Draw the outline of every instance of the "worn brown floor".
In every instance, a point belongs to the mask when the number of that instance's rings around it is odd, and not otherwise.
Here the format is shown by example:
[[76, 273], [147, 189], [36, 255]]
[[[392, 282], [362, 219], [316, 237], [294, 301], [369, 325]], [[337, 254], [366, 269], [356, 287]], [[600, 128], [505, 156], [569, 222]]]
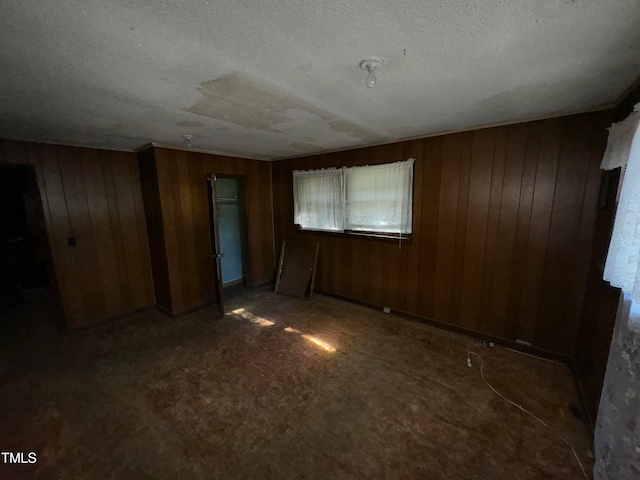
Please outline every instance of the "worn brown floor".
[[[467, 368], [466, 350], [478, 351], [484, 356], [486, 377], [499, 390], [549, 422], [576, 447], [589, 472], [589, 431], [571, 414], [568, 405], [576, 397], [568, 368], [498, 348], [475, 348], [474, 340], [316, 294], [312, 300], [291, 299], [262, 290], [237, 297], [228, 308], [237, 311], [217, 320], [214, 308], [172, 320], [153, 310], [107, 326], [60, 336], [40, 318], [30, 329], [4, 329], [0, 369], [1, 451], [37, 452], [37, 464], [9, 467], [0, 464], [0, 478], [87, 479], [313, 479], [583, 479], [572, 452], [552, 433], [495, 395], [481, 380], [478, 363]], [[32, 305], [29, 316], [42, 317]]]

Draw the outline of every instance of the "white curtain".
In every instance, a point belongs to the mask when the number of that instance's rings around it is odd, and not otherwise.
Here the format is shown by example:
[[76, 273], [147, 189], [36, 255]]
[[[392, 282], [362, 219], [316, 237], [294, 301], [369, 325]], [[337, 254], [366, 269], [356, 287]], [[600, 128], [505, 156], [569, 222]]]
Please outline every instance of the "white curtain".
[[636, 110], [625, 121], [614, 124], [610, 129], [610, 136], [602, 165], [604, 169], [623, 167], [618, 203], [613, 231], [604, 271], [604, 279], [629, 294], [635, 302], [640, 303], [640, 136], [638, 127], [640, 123], [640, 112]]
[[594, 471], [594, 480], [628, 480], [640, 478], [640, 258], [640, 111], [638, 104], [629, 118], [612, 126], [610, 130], [607, 148], [602, 164], [603, 169], [622, 168], [621, 185], [613, 232], [605, 266], [604, 279], [622, 289], [598, 413], [594, 442], [596, 456]]
[[392, 233], [411, 233], [413, 169], [414, 158], [406, 161], [380, 165], [346, 168], [345, 172], [346, 192], [346, 229], [356, 231], [368, 231]]
[[640, 331], [634, 328], [640, 320], [640, 305], [634, 302], [629, 295], [623, 292], [620, 299], [599, 408], [594, 439], [595, 459], [594, 480], [631, 480], [640, 478]]
[[304, 228], [320, 230], [343, 231], [343, 190], [342, 169], [331, 169], [304, 171], [293, 171], [294, 207], [294, 222]]

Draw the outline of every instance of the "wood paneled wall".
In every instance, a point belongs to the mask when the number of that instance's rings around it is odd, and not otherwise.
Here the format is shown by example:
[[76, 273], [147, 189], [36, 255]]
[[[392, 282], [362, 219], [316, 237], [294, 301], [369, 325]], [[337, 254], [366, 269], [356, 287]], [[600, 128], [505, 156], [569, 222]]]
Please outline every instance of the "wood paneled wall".
[[[39, 186], [56, 280], [67, 325], [71, 327], [81, 326], [124, 314], [154, 304], [154, 298], [146, 228], [136, 155], [132, 153], [48, 145], [0, 140], [0, 164], [27, 164], [34, 168]], [[77, 246], [68, 246], [67, 238], [75, 235]]]
[[[272, 168], [276, 245], [284, 239], [321, 242], [317, 289], [414, 314], [501, 338], [526, 341], [539, 348], [572, 357], [574, 353], [589, 262], [600, 179], [599, 165], [606, 143], [606, 128], [610, 122], [612, 112], [598, 112], [448, 135], [360, 149], [273, 162]], [[293, 223], [292, 170], [385, 163], [411, 158], [415, 158], [413, 225], [412, 242], [400, 245], [395, 241], [331, 234], [297, 232]]]
[[[149, 225], [150, 240], [158, 304], [174, 314], [189, 310], [216, 300], [212, 254], [208, 189], [206, 177], [208, 173], [245, 176], [248, 207], [249, 262], [250, 270], [248, 277], [249, 287], [273, 280], [275, 265], [273, 239], [270, 164], [266, 162], [162, 148], [153, 148], [140, 153], [140, 163], [143, 174], [145, 208]], [[155, 176], [155, 184], [148, 178]], [[158, 281], [164, 276], [165, 283]]]

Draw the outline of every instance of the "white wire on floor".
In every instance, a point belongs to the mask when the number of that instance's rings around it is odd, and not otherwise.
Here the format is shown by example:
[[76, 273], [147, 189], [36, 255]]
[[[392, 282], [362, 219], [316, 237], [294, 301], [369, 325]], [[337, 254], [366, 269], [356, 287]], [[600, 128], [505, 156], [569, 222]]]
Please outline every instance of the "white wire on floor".
[[535, 419], [564, 442], [572, 451], [576, 459], [585, 478], [589, 480], [589, 478], [584, 467], [573, 446], [561, 435], [551, 428], [548, 424], [531, 412], [520, 405], [507, 398], [494, 388], [485, 378], [483, 369], [484, 365], [481, 355], [475, 352], [468, 351], [467, 362], [468, 366], [472, 367], [471, 359], [471, 355], [477, 356], [480, 360], [480, 371], [482, 379], [487, 386], [496, 394], [504, 400], [516, 407], [520, 410], [529, 415]]

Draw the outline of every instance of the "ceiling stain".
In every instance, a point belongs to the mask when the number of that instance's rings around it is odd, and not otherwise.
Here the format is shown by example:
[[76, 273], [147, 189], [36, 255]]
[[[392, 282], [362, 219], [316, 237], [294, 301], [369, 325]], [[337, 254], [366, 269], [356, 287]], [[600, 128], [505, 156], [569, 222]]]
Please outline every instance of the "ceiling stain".
[[349, 137], [356, 138], [363, 142], [378, 141], [385, 138], [370, 130], [351, 121], [343, 120], [327, 111], [316, 107], [307, 101], [296, 97], [277, 87], [264, 84], [244, 72], [233, 72], [209, 81], [203, 82], [197, 90], [203, 95], [195, 104], [185, 110], [191, 113], [246, 127], [270, 132], [281, 133], [289, 129], [283, 129], [281, 124], [295, 124], [297, 120], [291, 112], [295, 110], [302, 110], [320, 118], [335, 132], [347, 133]]
[[387, 139], [387, 138], [362, 127], [355, 123], [350, 121], [338, 119], [329, 122], [329, 127], [336, 132], [340, 132], [347, 133], [349, 137], [355, 138], [361, 140], [362, 142], [369, 143], [382, 141]]
[[272, 126], [277, 124], [290, 122], [294, 120], [285, 113], [290, 109], [301, 109], [317, 115], [326, 120], [330, 120], [331, 116], [326, 112], [313, 106], [307, 102], [292, 97], [279, 88], [265, 85], [243, 72], [232, 72], [216, 79], [201, 83], [198, 89], [202, 96], [195, 104], [185, 111], [251, 128], [269, 131], [276, 131]]
[[174, 123], [176, 124], [174, 125], [190, 128], [197, 128], [202, 127], [205, 125], [201, 122], [197, 121], [179, 121]]
[[312, 152], [316, 152], [320, 150], [323, 150], [323, 148], [317, 145], [301, 141], [291, 142], [290, 145], [291, 147], [297, 150], [303, 150]]

